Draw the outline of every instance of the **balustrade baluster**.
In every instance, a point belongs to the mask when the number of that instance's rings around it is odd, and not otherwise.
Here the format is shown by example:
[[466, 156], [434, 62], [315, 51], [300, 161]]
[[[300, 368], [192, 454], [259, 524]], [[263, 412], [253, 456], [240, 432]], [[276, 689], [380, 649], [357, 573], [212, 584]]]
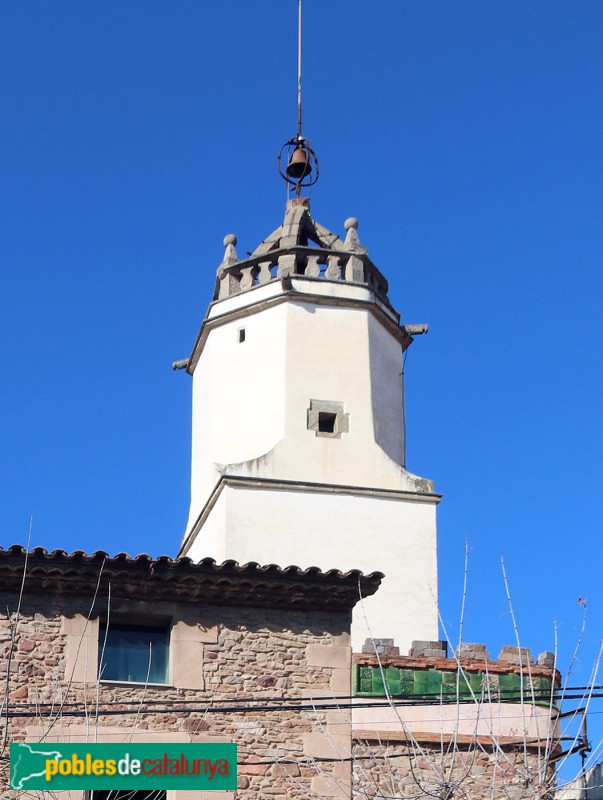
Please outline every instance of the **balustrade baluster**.
[[246, 267], [241, 270], [242, 275], [240, 285], [240, 291], [245, 291], [253, 286], [253, 279], [254, 279], [252, 267]]
[[307, 258], [307, 263], [305, 271], [305, 275], [311, 277], [320, 277], [319, 255], [309, 255]]
[[341, 276], [340, 257], [336, 255], [329, 255], [327, 261], [328, 265], [324, 275], [327, 280], [340, 280]]
[[271, 261], [264, 261], [260, 263], [260, 269], [258, 277], [259, 283], [262, 284], [268, 282], [272, 279], [271, 269], [272, 263]]

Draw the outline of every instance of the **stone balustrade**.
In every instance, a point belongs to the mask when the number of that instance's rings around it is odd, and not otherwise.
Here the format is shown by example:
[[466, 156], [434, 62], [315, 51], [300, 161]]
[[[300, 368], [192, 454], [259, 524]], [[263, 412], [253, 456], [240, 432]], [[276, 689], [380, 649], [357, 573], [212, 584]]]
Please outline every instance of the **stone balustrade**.
[[387, 302], [388, 283], [365, 253], [344, 252], [313, 247], [296, 246], [296, 247], [276, 250], [240, 261], [225, 258], [218, 270], [218, 280], [214, 299], [224, 299], [274, 280], [280, 280], [287, 277], [300, 276], [313, 279], [331, 281], [339, 281], [367, 286], [371, 290], [383, 300]]

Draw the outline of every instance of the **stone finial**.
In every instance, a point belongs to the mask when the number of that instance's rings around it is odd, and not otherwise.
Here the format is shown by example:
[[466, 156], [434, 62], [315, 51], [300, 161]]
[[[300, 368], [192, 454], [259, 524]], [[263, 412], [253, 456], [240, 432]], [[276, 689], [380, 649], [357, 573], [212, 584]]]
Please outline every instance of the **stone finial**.
[[222, 265], [230, 265], [238, 262], [238, 258], [235, 247], [238, 241], [236, 235], [230, 233], [225, 236], [223, 240], [224, 247], [226, 247]]
[[347, 232], [344, 244], [345, 248], [349, 251], [361, 253], [366, 253], [367, 249], [361, 245], [357, 232], [357, 230], [359, 223], [355, 217], [348, 217], [344, 223], [344, 227]]
[[233, 234], [229, 234], [224, 237], [223, 242], [225, 249], [225, 253], [222, 261], [217, 269], [217, 276], [219, 284], [218, 293], [218, 299], [221, 299], [232, 296], [240, 291], [241, 272], [227, 269], [233, 267], [239, 262], [235, 247], [237, 243], [237, 237]]

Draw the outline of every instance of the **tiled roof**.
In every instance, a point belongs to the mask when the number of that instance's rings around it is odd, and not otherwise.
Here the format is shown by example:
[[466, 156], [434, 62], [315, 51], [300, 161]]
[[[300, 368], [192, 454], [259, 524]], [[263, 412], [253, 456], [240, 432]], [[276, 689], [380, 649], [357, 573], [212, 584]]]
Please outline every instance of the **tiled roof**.
[[99, 598], [107, 595], [110, 583], [112, 596], [155, 601], [160, 600], [262, 607], [294, 607], [308, 609], [350, 610], [360, 598], [375, 594], [384, 574], [377, 572], [366, 575], [357, 570], [343, 572], [333, 569], [324, 572], [316, 567], [302, 569], [296, 566], [280, 567], [273, 564], [263, 566], [253, 562], [242, 565], [230, 559], [220, 564], [210, 557], [195, 563], [187, 557], [174, 559], [167, 556], [153, 557], [142, 553], [133, 558], [124, 552], [111, 556], [100, 550], [89, 555], [80, 549], [69, 554], [63, 550], [48, 551], [38, 546], [28, 552], [19, 544], [6, 549], [0, 548], [0, 592], [19, 592], [25, 571], [24, 596], [39, 594], [81, 596], [92, 597], [96, 591]]

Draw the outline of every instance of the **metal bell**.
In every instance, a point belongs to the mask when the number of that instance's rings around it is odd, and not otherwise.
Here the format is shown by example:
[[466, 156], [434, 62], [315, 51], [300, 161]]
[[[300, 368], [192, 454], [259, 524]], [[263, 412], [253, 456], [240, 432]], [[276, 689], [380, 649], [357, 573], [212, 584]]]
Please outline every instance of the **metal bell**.
[[286, 172], [287, 176], [296, 181], [301, 180], [310, 174], [312, 170], [310, 163], [309, 165], [307, 154], [304, 148], [300, 145], [297, 145], [293, 152], [286, 168]]

